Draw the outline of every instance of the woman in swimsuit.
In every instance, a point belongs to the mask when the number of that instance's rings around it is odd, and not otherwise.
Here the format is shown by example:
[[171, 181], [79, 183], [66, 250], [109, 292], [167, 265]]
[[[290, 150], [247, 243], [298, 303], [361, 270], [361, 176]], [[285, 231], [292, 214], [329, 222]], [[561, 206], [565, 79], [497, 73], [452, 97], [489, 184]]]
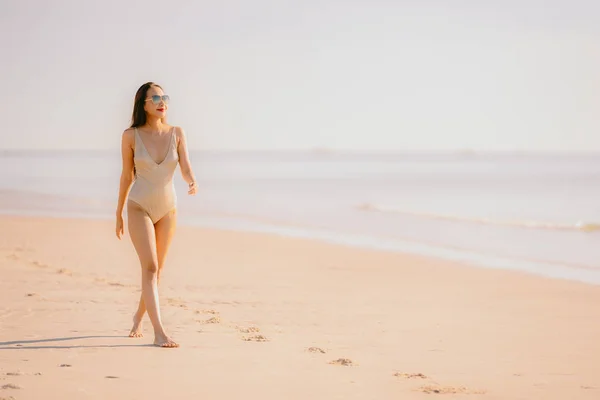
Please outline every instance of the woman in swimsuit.
[[116, 217], [116, 236], [121, 239], [124, 231], [123, 214], [126, 203], [127, 209], [129, 234], [139, 259], [142, 269], [142, 291], [137, 311], [134, 316], [130, 337], [142, 337], [142, 319], [147, 311], [154, 329], [155, 339], [153, 344], [163, 347], [179, 347], [167, 334], [161, 322], [157, 285], [176, 226], [176, 196], [174, 188], [173, 176], [178, 163], [183, 177], [189, 186], [188, 194], [192, 195], [196, 194], [197, 188], [195, 178], [190, 163], [184, 130], [166, 124], [166, 115], [169, 99], [160, 86], [152, 82], [147, 82], [139, 88], [135, 97], [131, 127], [123, 132], [121, 142], [122, 168]]

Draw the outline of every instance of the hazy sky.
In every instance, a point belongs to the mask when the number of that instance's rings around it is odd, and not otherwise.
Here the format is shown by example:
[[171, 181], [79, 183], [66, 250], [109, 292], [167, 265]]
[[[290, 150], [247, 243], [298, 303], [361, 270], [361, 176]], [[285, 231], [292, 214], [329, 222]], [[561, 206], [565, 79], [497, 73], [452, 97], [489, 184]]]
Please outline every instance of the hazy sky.
[[129, 124], [135, 90], [148, 79], [159, 83], [172, 98], [168, 121], [184, 128], [194, 149], [279, 149], [325, 147], [348, 149], [445, 149], [600, 150], [600, 3], [596, 0], [411, 0], [265, 0], [173, 1], [80, 0], [64, 1], [0, 0], [0, 108], [3, 119], [0, 148], [85, 148], [118, 149], [121, 133]]

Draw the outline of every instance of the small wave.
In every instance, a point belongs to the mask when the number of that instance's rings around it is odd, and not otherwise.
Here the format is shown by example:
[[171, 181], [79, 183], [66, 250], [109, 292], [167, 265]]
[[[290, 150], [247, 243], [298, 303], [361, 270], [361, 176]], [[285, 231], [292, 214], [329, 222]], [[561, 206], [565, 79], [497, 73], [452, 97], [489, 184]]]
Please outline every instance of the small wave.
[[358, 209], [364, 211], [373, 211], [378, 212], [400, 214], [418, 217], [459, 222], [476, 223], [480, 224], [517, 227], [533, 229], [556, 230], [579, 231], [587, 232], [600, 231], [600, 223], [588, 223], [580, 221], [572, 224], [564, 224], [548, 222], [520, 220], [502, 220], [480, 217], [473, 217], [449, 215], [420, 212], [404, 210], [397, 208], [368, 203], [364, 203], [357, 206]]

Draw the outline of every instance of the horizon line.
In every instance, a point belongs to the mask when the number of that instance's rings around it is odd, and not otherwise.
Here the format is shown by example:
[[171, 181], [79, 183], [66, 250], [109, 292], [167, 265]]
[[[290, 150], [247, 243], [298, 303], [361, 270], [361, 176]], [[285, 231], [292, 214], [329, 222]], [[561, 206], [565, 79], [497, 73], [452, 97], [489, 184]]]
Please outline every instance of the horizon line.
[[[430, 154], [434, 153], [441, 154], [461, 154], [466, 155], [489, 154], [593, 154], [600, 153], [600, 149], [579, 149], [575, 150], [555, 149], [479, 149], [467, 148], [445, 149], [367, 149], [342, 148], [320, 147], [311, 147], [309, 148], [261, 148], [251, 149], [229, 148], [216, 148], [190, 149], [189, 152], [220, 153], [303, 153], [326, 154], [348, 154], [352, 153], [357, 154], [371, 153], [384, 154]], [[0, 154], [29, 152], [34, 153], [47, 152], [120, 152], [120, 148], [0, 148]]]

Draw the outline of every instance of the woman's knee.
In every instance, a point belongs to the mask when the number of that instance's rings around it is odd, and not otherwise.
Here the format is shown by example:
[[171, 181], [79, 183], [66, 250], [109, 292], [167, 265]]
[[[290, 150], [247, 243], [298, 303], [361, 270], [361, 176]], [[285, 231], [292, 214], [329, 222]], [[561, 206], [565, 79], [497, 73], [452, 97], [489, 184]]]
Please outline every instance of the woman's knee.
[[153, 261], [150, 261], [143, 263], [142, 268], [147, 272], [151, 274], [157, 274], [159, 271], [159, 266], [157, 261], [151, 260]]

